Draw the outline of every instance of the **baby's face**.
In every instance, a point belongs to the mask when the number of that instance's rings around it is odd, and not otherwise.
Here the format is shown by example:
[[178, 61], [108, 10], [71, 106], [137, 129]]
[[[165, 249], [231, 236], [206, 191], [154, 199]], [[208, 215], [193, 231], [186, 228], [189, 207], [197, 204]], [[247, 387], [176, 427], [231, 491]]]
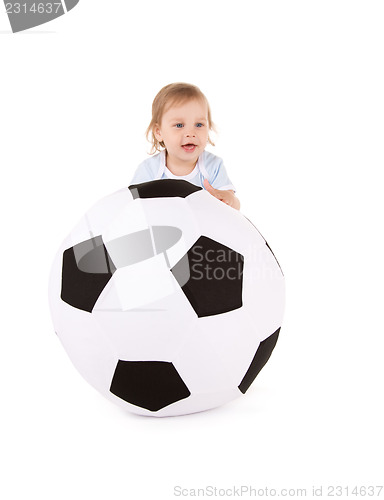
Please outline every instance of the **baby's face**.
[[196, 163], [199, 156], [205, 149], [208, 139], [209, 130], [207, 105], [203, 101], [195, 100], [191, 100], [176, 106], [171, 106], [163, 115], [161, 124], [156, 126], [155, 131], [155, 135], [158, 140], [164, 142], [170, 160], [189, 164]]

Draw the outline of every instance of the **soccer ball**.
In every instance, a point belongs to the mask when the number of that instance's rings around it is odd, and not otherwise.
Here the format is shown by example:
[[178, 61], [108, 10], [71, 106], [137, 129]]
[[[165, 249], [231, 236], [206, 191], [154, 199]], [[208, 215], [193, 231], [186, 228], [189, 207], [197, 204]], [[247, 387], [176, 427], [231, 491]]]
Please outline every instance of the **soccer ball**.
[[245, 393], [272, 353], [280, 331], [284, 304], [284, 279], [279, 265], [267, 243], [248, 219], [204, 190], [183, 180], [158, 180], [130, 186], [103, 199], [90, 209], [62, 244], [52, 267], [49, 290], [51, 312], [56, 332], [73, 363], [86, 380], [108, 398], [136, 414], [159, 416], [179, 415], [206, 410], [223, 404]]

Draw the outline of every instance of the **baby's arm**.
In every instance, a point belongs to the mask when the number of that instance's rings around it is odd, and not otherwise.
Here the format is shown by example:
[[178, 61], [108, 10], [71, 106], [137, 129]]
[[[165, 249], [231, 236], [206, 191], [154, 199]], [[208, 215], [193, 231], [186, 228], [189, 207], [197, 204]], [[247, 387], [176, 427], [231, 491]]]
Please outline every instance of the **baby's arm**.
[[215, 189], [212, 187], [207, 179], [204, 180], [204, 185], [207, 191], [221, 201], [234, 208], [238, 210], [240, 209], [240, 201], [235, 195], [233, 190], [223, 190]]

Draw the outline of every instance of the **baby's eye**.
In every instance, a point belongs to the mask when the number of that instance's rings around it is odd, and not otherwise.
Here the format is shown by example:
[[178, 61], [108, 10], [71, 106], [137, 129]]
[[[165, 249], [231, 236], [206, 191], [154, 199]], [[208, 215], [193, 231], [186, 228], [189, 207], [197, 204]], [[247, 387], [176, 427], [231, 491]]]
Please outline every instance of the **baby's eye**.
[[201, 123], [197, 123], [196, 126], [197, 127], [199, 128], [205, 126]]
[[183, 124], [181, 123], [177, 123], [176, 126], [176, 128], [182, 128], [183, 126]]

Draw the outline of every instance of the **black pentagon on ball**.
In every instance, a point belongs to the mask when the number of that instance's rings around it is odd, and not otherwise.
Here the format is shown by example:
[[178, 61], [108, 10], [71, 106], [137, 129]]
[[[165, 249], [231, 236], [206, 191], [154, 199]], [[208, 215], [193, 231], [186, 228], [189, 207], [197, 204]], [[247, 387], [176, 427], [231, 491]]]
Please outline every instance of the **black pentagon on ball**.
[[128, 186], [134, 199], [141, 198], [151, 198], [174, 197], [180, 197], [185, 198], [195, 192], [202, 190], [202, 188], [183, 180], [171, 179], [165, 179], [161, 180], [156, 180]]
[[78, 309], [91, 312], [96, 302], [102, 291], [112, 276], [116, 269], [103, 243], [101, 236], [98, 236], [85, 241], [65, 250], [63, 254], [62, 269], [61, 300]]
[[171, 404], [186, 398], [190, 396], [190, 392], [172, 363], [163, 361], [125, 361], [119, 360], [116, 367], [110, 388], [110, 392], [127, 402], [136, 406], [155, 412]]
[[232, 249], [220, 243], [205, 236], [201, 236], [187, 252], [190, 276], [185, 284], [185, 261], [183, 257], [171, 270], [198, 317], [205, 317], [229, 312], [242, 307], [242, 292], [244, 257]]
[[278, 328], [275, 332], [260, 343], [252, 361], [243, 379], [238, 387], [240, 391], [244, 394], [248, 390], [250, 386], [269, 359], [276, 344], [279, 336], [280, 328]]

